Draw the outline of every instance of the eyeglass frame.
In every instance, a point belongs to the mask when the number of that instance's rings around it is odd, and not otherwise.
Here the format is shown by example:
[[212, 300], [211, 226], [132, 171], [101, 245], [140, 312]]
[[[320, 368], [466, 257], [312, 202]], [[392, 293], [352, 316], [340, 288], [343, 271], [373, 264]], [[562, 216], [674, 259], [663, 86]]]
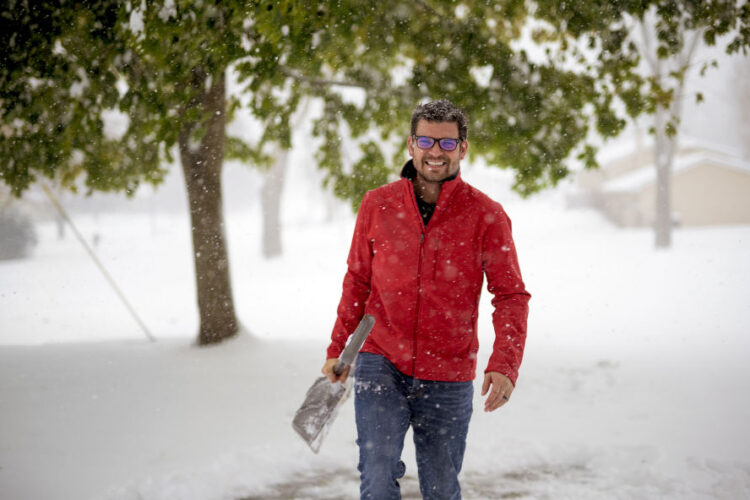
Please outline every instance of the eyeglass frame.
[[[437, 143], [442, 151], [452, 152], [459, 148], [461, 143], [464, 142], [460, 138], [446, 137], [441, 138], [437, 138], [429, 136], [419, 135], [414, 134], [413, 136], [414, 142], [416, 146], [423, 150], [429, 150]], [[456, 146], [451, 149], [446, 149], [441, 142], [445, 140], [449, 140], [456, 141]], [[420, 138], [432, 140], [430, 146], [425, 148], [419, 145], [418, 142]]]

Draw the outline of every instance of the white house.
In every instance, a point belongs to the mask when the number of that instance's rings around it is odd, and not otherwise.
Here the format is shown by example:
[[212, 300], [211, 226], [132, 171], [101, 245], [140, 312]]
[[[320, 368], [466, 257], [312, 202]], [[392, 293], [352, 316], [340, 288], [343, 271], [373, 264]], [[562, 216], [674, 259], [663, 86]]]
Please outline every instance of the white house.
[[[750, 162], [742, 159], [739, 152], [684, 138], [680, 143], [674, 159], [671, 187], [671, 195], [673, 219], [677, 225], [692, 226], [750, 224]], [[618, 225], [628, 227], [653, 225], [655, 217], [656, 193], [656, 169], [654, 163], [653, 145], [642, 141], [635, 141], [618, 154], [603, 162], [600, 170], [579, 172], [577, 182], [580, 190], [578, 202], [595, 206], [604, 212], [606, 216]]]

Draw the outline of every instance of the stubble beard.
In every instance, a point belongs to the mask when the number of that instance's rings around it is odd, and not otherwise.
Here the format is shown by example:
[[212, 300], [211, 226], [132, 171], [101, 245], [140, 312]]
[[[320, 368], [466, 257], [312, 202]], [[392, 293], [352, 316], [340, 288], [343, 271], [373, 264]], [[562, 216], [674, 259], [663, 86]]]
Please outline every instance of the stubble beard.
[[422, 168], [417, 170], [417, 175], [421, 181], [428, 183], [436, 183], [441, 184], [446, 180], [454, 176], [458, 171], [459, 166], [457, 160], [455, 163], [448, 158], [441, 158], [436, 160], [446, 162], [445, 171], [440, 173], [436, 172], [430, 172], [430, 168], [426, 163], [426, 159], [423, 158], [419, 160]]

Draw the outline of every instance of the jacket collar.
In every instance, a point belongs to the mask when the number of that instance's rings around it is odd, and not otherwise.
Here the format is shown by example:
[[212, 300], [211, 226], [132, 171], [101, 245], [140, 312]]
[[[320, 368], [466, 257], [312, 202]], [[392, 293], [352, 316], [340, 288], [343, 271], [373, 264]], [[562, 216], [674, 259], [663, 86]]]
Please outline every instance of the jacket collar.
[[[459, 185], [463, 184], [459, 170], [454, 176], [453, 176], [443, 181], [440, 194], [437, 202], [437, 206], [444, 207], [446, 204], [448, 199]], [[413, 181], [417, 174], [416, 168], [413, 163], [413, 159], [409, 159], [402, 168], [401, 173], [401, 177], [404, 182], [408, 182], [410, 190], [413, 192]]]

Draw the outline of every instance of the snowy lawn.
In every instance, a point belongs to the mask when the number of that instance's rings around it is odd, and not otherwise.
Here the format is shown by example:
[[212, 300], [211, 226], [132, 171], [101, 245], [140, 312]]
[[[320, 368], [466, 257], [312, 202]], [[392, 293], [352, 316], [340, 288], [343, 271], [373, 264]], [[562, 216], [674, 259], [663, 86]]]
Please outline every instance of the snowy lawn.
[[[290, 427], [293, 414], [318, 372], [333, 321], [354, 219], [347, 214], [329, 222], [292, 220], [284, 229], [285, 257], [265, 262], [259, 254], [260, 217], [254, 210], [228, 210], [227, 226], [237, 310], [246, 331], [238, 338], [218, 346], [200, 349], [192, 345], [197, 324], [188, 223], [183, 216], [161, 214], [76, 216], [87, 238], [99, 233], [97, 252], [158, 340], [150, 343], [71, 235], [58, 242], [53, 224], [39, 226], [40, 244], [31, 260], [0, 262], [0, 499], [349, 499], [358, 497], [355, 435], [351, 400], [344, 406], [319, 455], [312, 454]], [[518, 385], [510, 404], [494, 414], [483, 414], [478, 384], [463, 474], [464, 499], [583, 499], [750, 499], [750, 362], [750, 227], [678, 229], [672, 251], [654, 251], [650, 230], [616, 230], [592, 211], [566, 211], [559, 194], [522, 202], [506, 196], [492, 175], [466, 173], [465, 178], [503, 202], [513, 221], [522, 270], [532, 296], [528, 343]], [[480, 320], [482, 369], [492, 340], [489, 299], [484, 295]], [[402, 482], [405, 498], [419, 498], [413, 449], [407, 436], [407, 475]]]

